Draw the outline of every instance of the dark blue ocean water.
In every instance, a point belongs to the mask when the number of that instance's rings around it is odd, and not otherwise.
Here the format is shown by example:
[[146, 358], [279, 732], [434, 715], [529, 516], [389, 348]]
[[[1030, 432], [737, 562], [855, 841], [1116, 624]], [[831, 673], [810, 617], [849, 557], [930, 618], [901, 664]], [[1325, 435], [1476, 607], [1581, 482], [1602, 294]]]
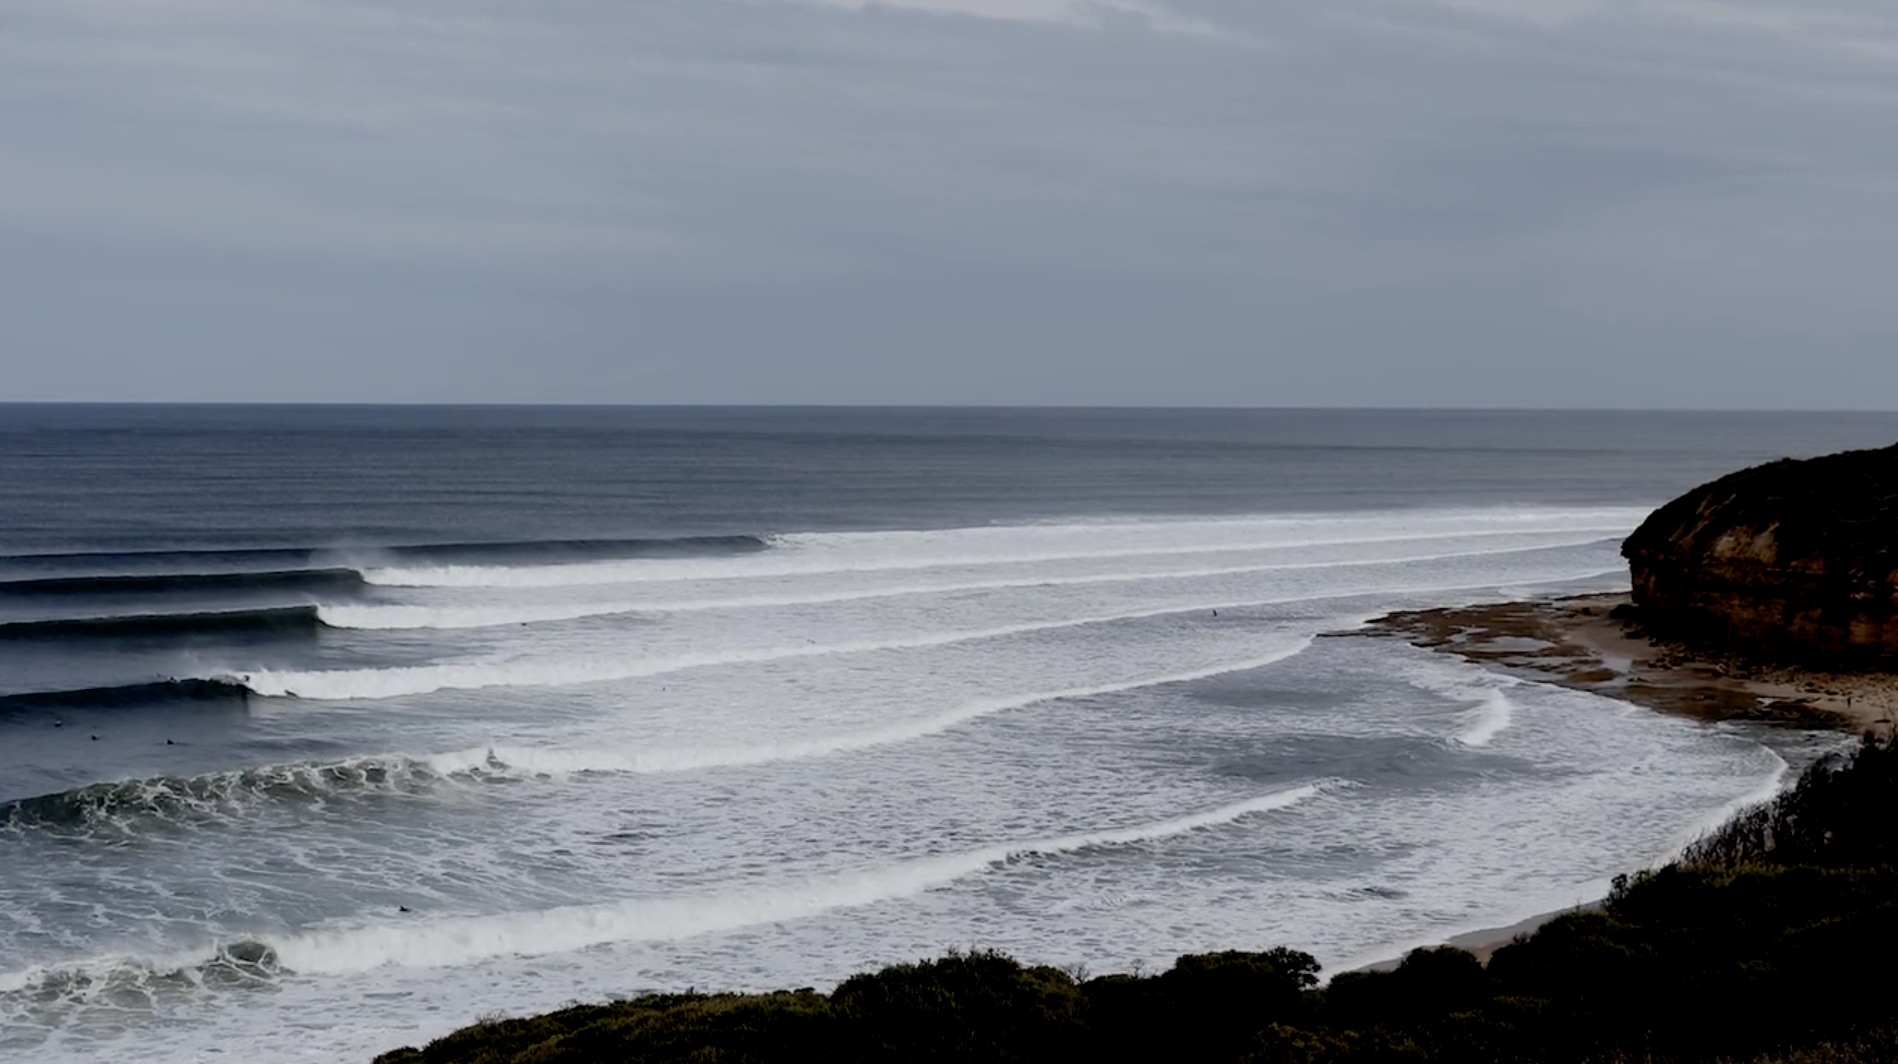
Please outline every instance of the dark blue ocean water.
[[942, 527], [1096, 514], [1149, 515], [1314, 511], [1491, 503], [1655, 503], [1734, 467], [1780, 457], [1886, 443], [1898, 434], [1898, 414], [1564, 413], [1560, 412], [654, 408], [150, 407], [0, 406], [0, 490], [7, 504], [0, 548], [7, 554], [225, 547], [322, 547]]
[[1325, 411], [0, 407], [0, 1050], [45, 1059], [198, 1059], [218, 1046], [258, 1060], [368, 1052], [435, 1034], [481, 1013], [643, 988], [823, 984], [866, 965], [976, 941], [1102, 969], [1197, 948], [1291, 943], [1336, 963], [1571, 901], [1629, 864], [1656, 859], [1784, 768], [1777, 739], [1641, 714], [1615, 701], [1519, 683], [1399, 645], [1313, 638], [1393, 608], [1622, 586], [1617, 542], [1650, 507], [1706, 479], [1761, 460], [1892, 442], [1898, 415]]

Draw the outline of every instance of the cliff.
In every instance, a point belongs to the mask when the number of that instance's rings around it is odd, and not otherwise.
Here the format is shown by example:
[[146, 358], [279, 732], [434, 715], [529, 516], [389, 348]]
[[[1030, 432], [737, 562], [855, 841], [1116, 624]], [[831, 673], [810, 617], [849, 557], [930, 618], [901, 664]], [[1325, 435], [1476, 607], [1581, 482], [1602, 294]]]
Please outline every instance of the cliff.
[[1729, 650], [1780, 663], [1827, 667], [1898, 667], [1898, 446], [1802, 460], [1783, 460], [1734, 473], [1693, 490], [1656, 511], [1624, 542], [1641, 621], [1651, 631], [1711, 650]]

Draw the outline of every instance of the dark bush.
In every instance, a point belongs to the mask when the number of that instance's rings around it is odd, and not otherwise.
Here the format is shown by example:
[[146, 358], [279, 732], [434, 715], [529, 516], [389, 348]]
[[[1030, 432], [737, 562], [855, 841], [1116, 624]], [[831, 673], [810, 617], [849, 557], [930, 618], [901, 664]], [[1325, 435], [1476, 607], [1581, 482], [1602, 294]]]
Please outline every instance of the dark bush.
[[896, 966], [846, 979], [830, 998], [835, 1011], [850, 1022], [847, 1044], [855, 1059], [867, 1061], [1031, 1061], [1050, 1059], [1073, 1041], [1086, 1002], [1068, 974], [1048, 967], [1026, 968], [1003, 953], [989, 951], [964, 954], [953, 953], [938, 960]]

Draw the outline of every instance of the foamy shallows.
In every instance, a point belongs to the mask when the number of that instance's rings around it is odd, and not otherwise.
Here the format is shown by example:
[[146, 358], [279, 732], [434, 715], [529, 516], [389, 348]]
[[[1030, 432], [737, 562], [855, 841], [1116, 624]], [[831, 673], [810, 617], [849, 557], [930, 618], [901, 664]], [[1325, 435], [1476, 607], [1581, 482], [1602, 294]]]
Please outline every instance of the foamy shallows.
[[[32, 1059], [337, 1059], [422, 1041], [493, 1011], [519, 1012], [646, 990], [830, 985], [857, 970], [975, 944], [1108, 972], [1206, 949], [1302, 947], [1332, 966], [1592, 898], [1608, 875], [1664, 858], [1734, 802], [1766, 793], [1788, 762], [1751, 735], [1642, 712], [1610, 700], [1500, 676], [1391, 640], [1320, 638], [1392, 609], [1617, 586], [1616, 542], [1643, 510], [1536, 506], [1126, 521], [1088, 520], [916, 531], [805, 533], [578, 557], [604, 548], [572, 545], [545, 559], [346, 558], [299, 585], [315, 616], [261, 615], [261, 622], [309, 624], [313, 651], [271, 658], [262, 642], [195, 643], [162, 680], [89, 699], [235, 700], [244, 714], [244, 755], [195, 762], [192, 743], [164, 745], [174, 771], [89, 780], [0, 807], [0, 1052]], [[305, 579], [267, 573], [257, 587]]]

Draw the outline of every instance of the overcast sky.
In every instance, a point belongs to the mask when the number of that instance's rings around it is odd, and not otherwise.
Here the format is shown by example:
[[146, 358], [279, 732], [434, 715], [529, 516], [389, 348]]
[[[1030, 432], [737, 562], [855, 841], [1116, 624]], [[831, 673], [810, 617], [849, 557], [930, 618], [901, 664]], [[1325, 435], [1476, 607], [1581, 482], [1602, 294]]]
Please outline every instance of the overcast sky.
[[1773, 407], [1898, 408], [1898, 7], [1886, 0], [885, 0], [10, 0], [0, 7], [0, 399]]

